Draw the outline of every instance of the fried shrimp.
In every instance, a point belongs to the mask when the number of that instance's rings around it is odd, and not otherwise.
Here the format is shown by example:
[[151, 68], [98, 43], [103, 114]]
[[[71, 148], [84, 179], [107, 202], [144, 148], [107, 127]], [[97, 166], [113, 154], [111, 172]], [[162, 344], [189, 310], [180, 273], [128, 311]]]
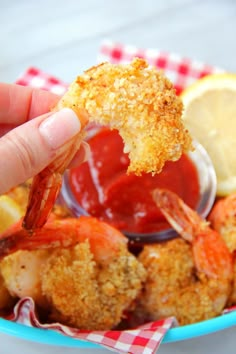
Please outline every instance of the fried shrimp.
[[145, 246], [144, 250], [139, 257], [139, 259], [145, 267], [147, 271], [147, 279], [140, 301], [143, 308], [149, 315], [152, 320], [172, 315], [176, 317], [181, 325], [192, 323], [208, 319], [221, 314], [227, 302], [232, 290], [233, 270], [233, 262], [232, 257], [221, 235], [209, 227], [206, 221], [201, 219], [196, 212], [192, 210], [174, 193], [167, 190], [155, 190], [154, 195], [154, 200], [169, 222], [180, 235], [184, 239], [178, 240], [173, 240], [163, 244], [150, 246]]
[[[194, 262], [193, 260], [191, 246], [181, 239], [174, 239], [169, 241], [158, 244], [145, 246], [139, 257], [139, 260], [143, 265], [147, 271], [147, 278], [143, 292], [140, 298], [140, 303], [142, 310], [146, 313], [149, 320], [169, 317], [174, 315], [179, 319], [177, 302], [179, 289], [186, 289], [194, 280]], [[180, 308], [180, 312], [188, 312], [189, 306], [188, 301], [185, 306]]]
[[4, 234], [1, 242], [5, 249], [2, 253], [8, 254], [1, 262], [1, 269], [6, 287], [13, 296], [20, 298], [31, 295], [37, 305], [46, 310], [51, 320], [83, 329], [94, 330], [103, 330], [112, 328], [120, 322], [124, 315], [124, 311], [131, 308], [142, 287], [146, 274], [145, 270], [140, 262], [128, 251], [126, 238], [117, 230], [107, 224], [90, 217], [82, 217], [78, 219], [51, 220], [43, 228], [36, 231], [34, 236], [30, 237], [25, 230], [16, 231], [17, 225]]
[[128, 65], [115, 65], [108, 63], [104, 63], [87, 70], [72, 83], [68, 90], [59, 102], [56, 109], [68, 107], [73, 109], [77, 114], [81, 122], [82, 131], [58, 150], [56, 159], [38, 175], [34, 178], [27, 211], [23, 224], [26, 229], [31, 230], [41, 227], [46, 221], [61, 186], [61, 177], [77, 150], [85, 134], [84, 129], [88, 122], [94, 122], [104, 125], [109, 125], [111, 129], [118, 129], [119, 133], [123, 139], [125, 152], [129, 153], [130, 163], [127, 173], [132, 172], [139, 176], [143, 172], [156, 174], [161, 171], [166, 161], [179, 159], [183, 152], [192, 148], [190, 135], [183, 125], [182, 117], [182, 102], [176, 95], [175, 91], [170, 81], [154, 67], [150, 67], [145, 60], [136, 58]]
[[145, 272], [142, 266], [133, 255], [131, 255], [123, 245], [113, 260], [107, 264], [98, 260], [96, 262], [87, 241], [69, 249], [61, 249], [57, 251], [50, 258], [45, 268], [42, 279], [42, 287], [44, 292], [52, 305], [52, 311], [51, 318], [60, 322], [83, 329], [100, 330], [110, 329], [119, 324], [123, 316], [124, 311], [131, 308], [132, 304], [140, 291], [142, 282], [144, 280]]
[[233, 290], [228, 302], [228, 305], [236, 304], [236, 192], [226, 197], [217, 201], [212, 210], [210, 214], [209, 219], [213, 228], [218, 232], [219, 232], [225, 241], [228, 248], [232, 254], [234, 262], [234, 277]]
[[136, 58], [128, 65], [115, 65], [108, 63], [104, 63], [85, 71], [84, 75], [78, 77], [61, 100], [58, 107], [69, 107], [75, 110], [85, 109], [88, 113], [91, 121], [117, 129], [124, 141], [125, 147], [125, 152], [129, 153], [130, 161], [128, 171], [139, 175], [143, 172], [157, 173], [161, 171], [166, 161], [179, 159], [183, 151], [189, 150], [191, 143], [191, 139], [181, 120], [182, 112], [182, 102], [177, 96], [171, 83], [162, 73], [151, 67], [142, 59]]

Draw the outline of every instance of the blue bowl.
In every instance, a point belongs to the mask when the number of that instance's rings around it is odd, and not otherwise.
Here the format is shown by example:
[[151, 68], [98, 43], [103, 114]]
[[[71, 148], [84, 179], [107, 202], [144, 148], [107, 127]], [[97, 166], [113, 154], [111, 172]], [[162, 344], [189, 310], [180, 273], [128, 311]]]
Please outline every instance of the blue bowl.
[[[30, 341], [56, 346], [84, 348], [101, 348], [101, 346], [82, 340], [71, 338], [61, 334], [53, 330], [49, 330], [30, 327], [25, 325], [19, 324], [0, 318], [0, 332], [19, 338]], [[189, 325], [182, 326], [170, 329], [165, 336], [162, 343], [167, 343], [181, 341], [191, 339], [226, 329], [236, 325], [236, 311], [207, 320]]]

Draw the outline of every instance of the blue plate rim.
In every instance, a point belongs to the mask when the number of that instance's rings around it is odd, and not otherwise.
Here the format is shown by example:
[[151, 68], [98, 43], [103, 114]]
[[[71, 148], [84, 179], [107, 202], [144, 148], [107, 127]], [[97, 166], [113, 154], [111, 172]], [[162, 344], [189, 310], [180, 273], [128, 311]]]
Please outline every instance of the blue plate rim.
[[[56, 346], [84, 348], [101, 348], [101, 346], [88, 341], [69, 337], [51, 329], [44, 329], [28, 326], [10, 321], [0, 318], [0, 332], [25, 340]], [[164, 337], [162, 343], [168, 343], [181, 341], [191, 339], [213, 333], [232, 327], [236, 325], [236, 310], [223, 315], [204, 321], [188, 325], [171, 328]]]

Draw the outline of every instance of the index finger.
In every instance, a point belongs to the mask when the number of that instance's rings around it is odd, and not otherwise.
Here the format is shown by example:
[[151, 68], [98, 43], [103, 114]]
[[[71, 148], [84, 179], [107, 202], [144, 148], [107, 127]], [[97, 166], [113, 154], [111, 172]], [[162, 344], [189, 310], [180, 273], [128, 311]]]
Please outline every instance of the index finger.
[[12, 84], [0, 83], [0, 124], [5, 124], [13, 126], [17, 126], [31, 119], [48, 112], [55, 106], [58, 101], [60, 97], [50, 92], [28, 87]]

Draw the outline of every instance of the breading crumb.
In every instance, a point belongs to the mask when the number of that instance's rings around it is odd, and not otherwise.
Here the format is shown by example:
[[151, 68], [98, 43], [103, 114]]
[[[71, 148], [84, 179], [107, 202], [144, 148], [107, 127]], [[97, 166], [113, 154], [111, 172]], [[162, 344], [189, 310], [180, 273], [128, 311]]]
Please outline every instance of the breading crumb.
[[75, 110], [79, 115], [84, 109], [87, 113], [90, 121], [105, 125], [109, 125], [111, 129], [117, 129], [124, 141], [124, 150], [129, 154], [130, 162], [128, 173], [132, 172], [139, 176], [142, 172], [155, 174], [161, 172], [166, 161], [170, 160], [174, 161], [180, 158], [183, 152], [192, 148], [190, 135], [184, 126], [181, 118], [183, 106], [170, 81], [160, 72], [156, 68], [149, 66], [144, 59], [135, 58], [129, 65], [116, 65], [108, 63], [103, 63], [88, 70], [73, 82], [59, 103], [57, 108], [69, 107]]

